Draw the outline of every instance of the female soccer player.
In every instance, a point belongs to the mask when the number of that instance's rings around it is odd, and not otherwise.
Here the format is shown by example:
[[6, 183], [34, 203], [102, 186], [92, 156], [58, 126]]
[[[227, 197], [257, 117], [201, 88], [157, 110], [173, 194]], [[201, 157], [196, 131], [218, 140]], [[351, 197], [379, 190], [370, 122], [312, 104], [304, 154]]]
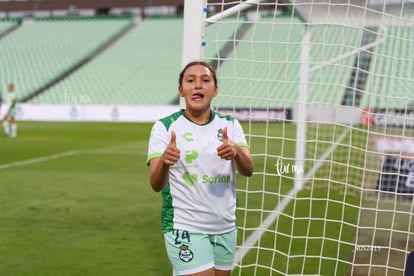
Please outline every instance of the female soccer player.
[[[8, 93], [6, 99], [6, 110], [4, 115], [2, 119], [2, 122], [4, 130], [4, 136], [7, 137], [16, 137], [17, 135], [17, 125], [15, 115], [16, 117], [16, 100], [14, 92], [14, 83], [13, 85], [12, 83], [8, 85]], [[11, 130], [10, 132], [9, 125], [9, 121], [10, 120], [11, 126]]]
[[242, 127], [236, 119], [213, 111], [211, 107], [212, 100], [218, 93], [217, 77], [214, 68], [206, 62], [196, 61], [188, 64], [179, 74], [179, 95], [185, 99], [186, 108], [156, 122], [153, 127], [149, 143], [148, 162], [150, 169], [150, 183], [155, 192], [162, 192], [163, 205], [162, 210], [162, 227], [168, 256], [177, 275], [218, 276], [230, 275], [234, 260], [237, 233], [235, 213], [236, 209], [236, 169], [242, 176], [251, 176], [253, 172], [253, 163]]

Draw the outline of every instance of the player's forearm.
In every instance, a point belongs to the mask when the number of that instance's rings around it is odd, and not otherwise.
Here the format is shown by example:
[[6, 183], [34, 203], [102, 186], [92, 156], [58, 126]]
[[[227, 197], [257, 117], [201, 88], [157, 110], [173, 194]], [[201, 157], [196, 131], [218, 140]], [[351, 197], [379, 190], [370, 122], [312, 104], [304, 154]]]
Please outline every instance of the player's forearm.
[[159, 192], [164, 189], [164, 188], [167, 184], [169, 179], [169, 166], [165, 164], [165, 163], [161, 161], [161, 158], [157, 158], [150, 161], [150, 183], [154, 191]]
[[250, 155], [250, 152], [248, 148], [244, 147], [237, 146], [237, 155], [234, 159], [237, 171], [241, 174], [241, 175], [250, 177], [253, 173], [254, 166], [253, 161]]

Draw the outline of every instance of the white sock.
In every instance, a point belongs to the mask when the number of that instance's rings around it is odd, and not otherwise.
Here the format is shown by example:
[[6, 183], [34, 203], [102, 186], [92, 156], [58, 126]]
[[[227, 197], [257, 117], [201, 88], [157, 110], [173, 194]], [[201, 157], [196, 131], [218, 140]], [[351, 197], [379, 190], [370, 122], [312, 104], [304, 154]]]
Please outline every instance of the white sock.
[[16, 137], [17, 135], [17, 125], [16, 123], [12, 123], [11, 126], [11, 135], [12, 137]]
[[6, 119], [6, 121], [3, 121], [4, 134], [9, 135], [10, 133], [9, 127], [9, 123]]

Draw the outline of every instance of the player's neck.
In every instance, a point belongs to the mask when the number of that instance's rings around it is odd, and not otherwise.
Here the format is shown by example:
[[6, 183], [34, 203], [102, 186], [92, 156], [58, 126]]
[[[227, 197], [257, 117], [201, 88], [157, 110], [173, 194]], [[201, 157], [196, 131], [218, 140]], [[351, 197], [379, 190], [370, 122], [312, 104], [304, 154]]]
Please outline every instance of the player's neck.
[[211, 117], [211, 115], [212, 113], [210, 109], [201, 111], [191, 110], [185, 109], [184, 112], [185, 116], [190, 120], [195, 123], [201, 125], [208, 123]]

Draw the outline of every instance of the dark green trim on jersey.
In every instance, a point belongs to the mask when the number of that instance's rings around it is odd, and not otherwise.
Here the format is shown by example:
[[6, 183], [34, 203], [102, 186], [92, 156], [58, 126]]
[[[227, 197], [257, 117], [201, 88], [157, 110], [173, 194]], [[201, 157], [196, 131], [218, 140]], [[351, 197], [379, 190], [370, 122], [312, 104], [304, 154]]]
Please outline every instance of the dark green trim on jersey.
[[173, 229], [174, 207], [172, 202], [173, 200], [170, 191], [170, 184], [168, 183], [164, 189], [162, 191], [162, 201], [163, 199], [162, 205], [162, 209], [161, 222], [163, 231], [168, 231], [173, 230]]
[[[170, 127], [179, 117], [183, 116], [190, 121], [194, 123], [192, 120], [185, 115], [184, 110], [181, 110], [161, 119], [160, 120], [166, 128], [168, 132]], [[206, 125], [210, 123], [214, 120], [215, 115], [216, 115], [220, 118], [225, 119], [233, 123], [235, 119], [231, 116], [220, 113], [213, 110], [211, 110], [209, 120], [204, 124], [202, 125]]]
[[213, 111], [219, 118], [223, 118], [231, 122], [235, 122], [233, 121], [235, 120], [232, 116], [223, 114], [218, 112]]
[[179, 117], [183, 116], [184, 112], [184, 110], [181, 110], [161, 119], [160, 120], [166, 128], [167, 130], [168, 131], [170, 127]]
[[211, 110], [209, 118], [207, 122], [203, 124], [199, 124], [194, 122], [189, 118], [185, 115], [185, 114], [184, 112], [184, 117], [191, 122], [195, 123], [194, 124], [202, 126], [207, 125], [211, 122], [212, 122], [214, 118], [214, 114], [215, 114], [213, 110]]

